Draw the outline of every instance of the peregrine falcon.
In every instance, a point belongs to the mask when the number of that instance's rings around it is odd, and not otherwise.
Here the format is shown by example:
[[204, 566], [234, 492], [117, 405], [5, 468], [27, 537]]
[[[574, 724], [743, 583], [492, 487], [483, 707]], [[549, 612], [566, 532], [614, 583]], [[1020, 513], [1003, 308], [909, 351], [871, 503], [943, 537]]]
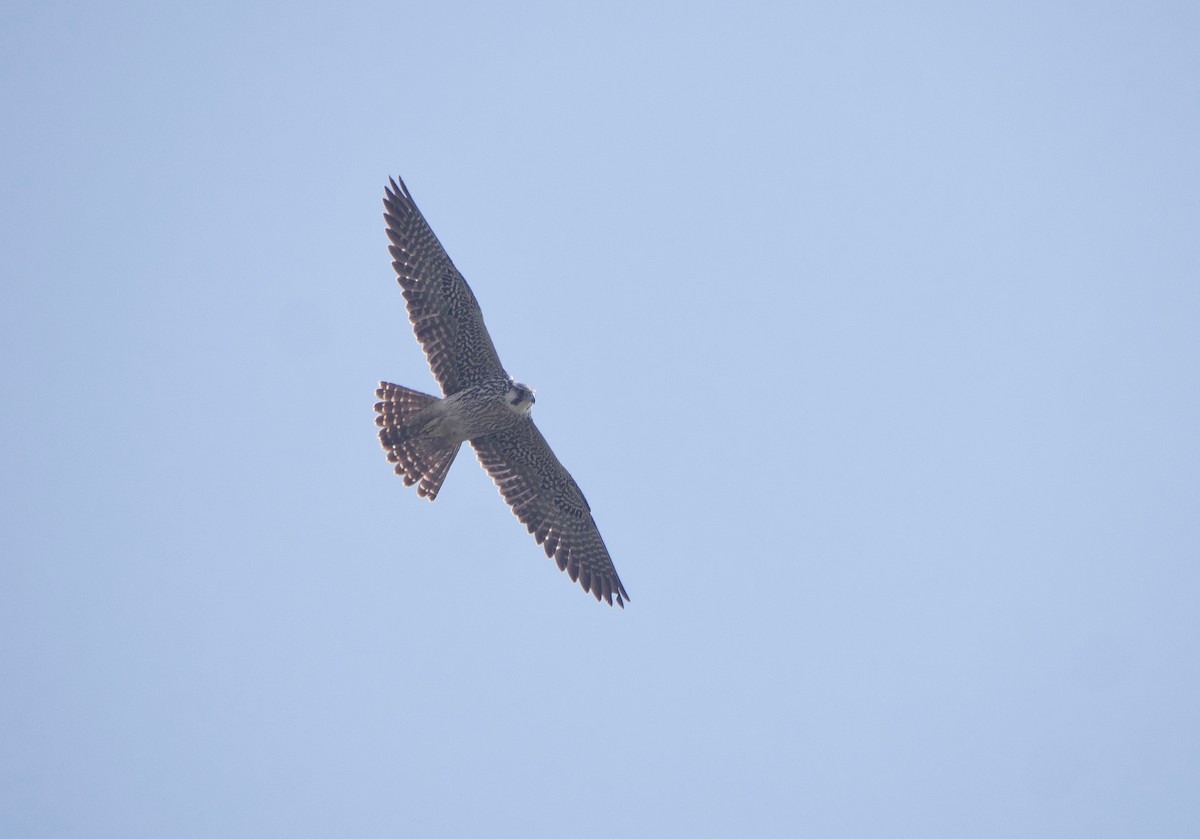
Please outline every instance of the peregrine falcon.
[[384, 194], [385, 219], [390, 251], [415, 335], [443, 392], [443, 399], [383, 381], [376, 391], [379, 438], [396, 473], [421, 496], [434, 501], [463, 442], [468, 440], [514, 514], [563, 570], [587, 592], [623, 607], [629, 597], [619, 578], [582, 492], [552, 451], [530, 417], [535, 391], [511, 378], [502, 367], [474, 295], [421, 214], [404, 183], [392, 179]]

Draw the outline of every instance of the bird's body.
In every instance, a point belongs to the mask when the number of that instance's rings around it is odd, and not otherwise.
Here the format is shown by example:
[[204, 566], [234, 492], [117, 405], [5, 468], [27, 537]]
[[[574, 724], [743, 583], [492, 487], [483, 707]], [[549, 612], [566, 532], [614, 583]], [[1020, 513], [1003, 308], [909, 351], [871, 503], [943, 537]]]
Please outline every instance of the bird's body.
[[417, 436], [440, 438], [455, 444], [504, 430], [528, 416], [534, 400], [529, 390], [509, 380], [496, 378], [466, 388], [441, 399], [437, 399], [415, 413], [405, 427]]
[[617, 575], [582, 492], [551, 451], [529, 415], [535, 399], [532, 390], [509, 377], [500, 364], [473, 293], [450, 260], [403, 185], [392, 181], [385, 194], [385, 215], [393, 263], [406, 300], [411, 324], [444, 393], [440, 398], [382, 381], [376, 393], [380, 440], [406, 485], [418, 484], [418, 495], [434, 500], [463, 442], [469, 441], [516, 515], [559, 566], [597, 598], [623, 606], [628, 596]]

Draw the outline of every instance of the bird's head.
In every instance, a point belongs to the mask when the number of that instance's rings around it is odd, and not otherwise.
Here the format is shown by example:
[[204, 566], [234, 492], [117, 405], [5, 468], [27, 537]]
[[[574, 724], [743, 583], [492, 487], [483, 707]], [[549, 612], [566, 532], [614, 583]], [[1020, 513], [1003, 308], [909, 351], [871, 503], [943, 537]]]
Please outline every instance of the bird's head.
[[523, 415], [528, 415], [535, 401], [535, 394], [532, 388], [518, 382], [510, 381], [510, 385], [505, 399], [513, 410]]

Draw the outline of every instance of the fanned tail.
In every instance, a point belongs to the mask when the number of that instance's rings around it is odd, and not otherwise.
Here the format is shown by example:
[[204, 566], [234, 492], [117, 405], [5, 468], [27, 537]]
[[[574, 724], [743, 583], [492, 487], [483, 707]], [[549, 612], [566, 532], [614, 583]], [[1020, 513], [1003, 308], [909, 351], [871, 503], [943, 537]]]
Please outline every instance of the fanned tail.
[[436, 397], [382, 381], [375, 395], [382, 401], [375, 403], [376, 423], [380, 427], [379, 438], [390, 462], [395, 464], [394, 471], [403, 478], [406, 486], [418, 485], [418, 495], [434, 501], [462, 444], [452, 443], [441, 437], [420, 436], [410, 424], [417, 413], [429, 405], [440, 400]]

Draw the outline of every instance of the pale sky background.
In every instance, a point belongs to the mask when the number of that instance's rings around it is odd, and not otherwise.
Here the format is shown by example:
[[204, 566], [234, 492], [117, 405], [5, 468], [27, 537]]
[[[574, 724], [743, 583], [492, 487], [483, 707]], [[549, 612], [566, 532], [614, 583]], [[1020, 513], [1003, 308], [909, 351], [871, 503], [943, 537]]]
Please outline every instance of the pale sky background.
[[[0, 837], [997, 837], [1198, 837], [1200, 822], [1200, 4], [1098, 3], [175, 4], [7, 2], [0, 13], [0, 503]], [[432, 506], [393, 476], [374, 434], [373, 389], [381, 378], [428, 390], [435, 386], [406, 320], [386, 249], [381, 200], [387, 176], [400, 174], [478, 296], [507, 370], [539, 391], [535, 418], [588, 496], [632, 601], [624, 611], [596, 604], [546, 559], [466, 451]]]

